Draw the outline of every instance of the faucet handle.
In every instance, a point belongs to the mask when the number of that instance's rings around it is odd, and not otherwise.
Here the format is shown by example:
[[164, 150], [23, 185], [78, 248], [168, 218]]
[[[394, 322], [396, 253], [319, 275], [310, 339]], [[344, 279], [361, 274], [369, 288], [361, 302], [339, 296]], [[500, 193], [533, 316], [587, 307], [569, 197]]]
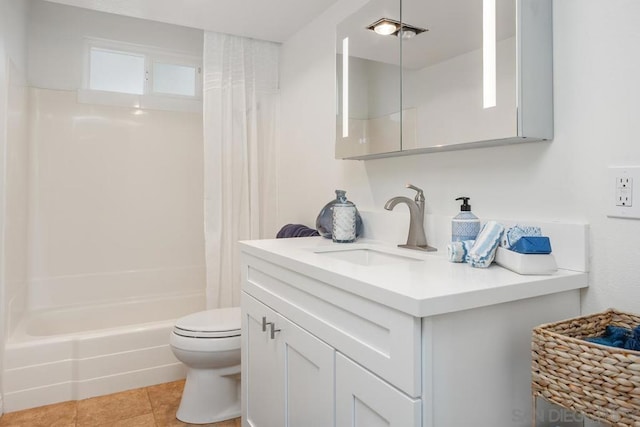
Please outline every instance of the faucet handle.
[[405, 186], [408, 188], [415, 190], [417, 193], [415, 197], [415, 201], [418, 202], [424, 202], [425, 200], [424, 194], [422, 189], [415, 186], [409, 183]]

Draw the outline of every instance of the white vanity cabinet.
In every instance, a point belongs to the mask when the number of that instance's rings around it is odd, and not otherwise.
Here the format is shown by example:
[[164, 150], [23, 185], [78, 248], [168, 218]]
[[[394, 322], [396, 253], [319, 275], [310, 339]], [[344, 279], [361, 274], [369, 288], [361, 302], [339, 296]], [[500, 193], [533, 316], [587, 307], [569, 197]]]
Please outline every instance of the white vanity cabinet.
[[477, 270], [428, 255], [416, 262], [383, 266], [355, 266], [320, 254], [312, 245], [330, 246], [326, 239], [279, 239], [280, 241], [241, 242], [242, 274], [242, 427], [445, 427], [471, 425], [478, 427], [529, 427], [531, 418], [530, 377], [530, 330], [541, 323], [576, 316], [579, 312], [579, 289], [587, 286], [587, 274], [564, 271], [546, 278], [519, 276], [499, 267]]
[[[420, 321], [414, 317], [362, 298], [281, 266], [247, 254], [243, 254], [243, 281], [242, 304], [243, 320], [242, 373], [243, 395], [243, 426], [248, 427], [300, 426], [387, 426], [408, 427], [421, 425], [421, 385], [420, 370]], [[271, 327], [276, 331], [272, 340]]]

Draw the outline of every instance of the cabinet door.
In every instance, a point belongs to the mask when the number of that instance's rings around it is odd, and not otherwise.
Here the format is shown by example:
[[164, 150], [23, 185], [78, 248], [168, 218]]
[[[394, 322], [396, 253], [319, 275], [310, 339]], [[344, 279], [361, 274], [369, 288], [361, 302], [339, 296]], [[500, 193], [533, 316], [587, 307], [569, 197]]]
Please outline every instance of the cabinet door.
[[275, 317], [275, 313], [254, 299], [243, 294], [242, 305], [242, 379], [242, 400], [243, 412], [242, 421], [244, 427], [265, 427], [284, 426], [285, 407], [284, 392], [284, 366], [282, 362], [284, 355], [282, 351], [283, 347], [277, 333], [274, 340], [270, 336], [270, 325], [263, 331], [263, 318], [268, 322], [272, 322]]
[[[279, 315], [276, 324], [281, 330], [284, 348], [285, 393], [286, 407], [286, 418], [288, 427], [323, 427], [335, 425], [334, 414], [334, 372], [335, 368], [334, 349]], [[278, 326], [281, 321], [283, 326]]]
[[[334, 394], [335, 352], [332, 348], [250, 296], [243, 294], [242, 306], [243, 314], [242, 382], [243, 386], [243, 427], [326, 427], [335, 425]], [[266, 327], [263, 333], [263, 317]]]
[[336, 427], [419, 427], [421, 423], [421, 400], [411, 398], [339, 353], [336, 353]]

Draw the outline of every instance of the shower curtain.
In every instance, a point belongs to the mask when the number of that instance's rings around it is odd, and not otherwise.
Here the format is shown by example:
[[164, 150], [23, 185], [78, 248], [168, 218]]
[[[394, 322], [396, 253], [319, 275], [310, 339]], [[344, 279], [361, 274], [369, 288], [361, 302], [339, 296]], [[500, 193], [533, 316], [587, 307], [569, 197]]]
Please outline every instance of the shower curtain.
[[204, 49], [204, 141], [205, 193], [204, 198], [205, 220], [206, 291], [208, 308], [238, 306], [240, 302], [240, 270], [238, 244], [239, 240], [273, 237], [276, 217], [275, 148], [278, 125], [278, 78], [279, 44], [222, 34], [205, 32]]

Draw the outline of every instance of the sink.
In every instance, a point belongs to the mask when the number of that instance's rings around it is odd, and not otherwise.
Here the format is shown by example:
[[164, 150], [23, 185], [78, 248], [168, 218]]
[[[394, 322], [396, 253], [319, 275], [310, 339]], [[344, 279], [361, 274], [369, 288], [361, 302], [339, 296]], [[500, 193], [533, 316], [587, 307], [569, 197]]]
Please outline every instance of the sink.
[[384, 251], [376, 249], [359, 247], [357, 248], [338, 249], [328, 250], [319, 250], [313, 251], [317, 254], [324, 257], [333, 258], [343, 261], [365, 266], [374, 266], [401, 263], [410, 262], [422, 262], [422, 259]]

